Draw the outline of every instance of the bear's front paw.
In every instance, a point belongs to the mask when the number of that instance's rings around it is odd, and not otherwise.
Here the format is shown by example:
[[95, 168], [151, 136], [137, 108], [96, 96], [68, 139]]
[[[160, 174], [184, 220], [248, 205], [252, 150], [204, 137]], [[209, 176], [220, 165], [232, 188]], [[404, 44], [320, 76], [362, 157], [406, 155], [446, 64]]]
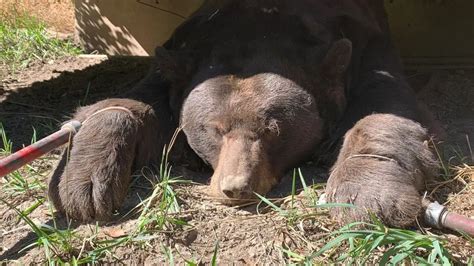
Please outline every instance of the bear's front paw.
[[330, 209], [330, 214], [342, 224], [359, 221], [362, 222], [370, 222], [371, 215], [375, 215], [386, 225], [397, 227], [406, 227], [412, 225], [420, 213], [422, 207], [420, 194], [411, 180], [412, 178], [409, 172], [404, 169], [395, 161], [388, 158], [378, 157], [371, 157], [369, 155], [358, 157], [350, 157], [343, 162], [339, 164], [333, 169], [326, 188], [326, 196], [328, 202], [337, 203], [346, 203], [354, 205], [353, 207], [334, 207]]
[[143, 124], [144, 118], [147, 113], [148, 107], [141, 103], [124, 99], [108, 99], [87, 107], [82, 108], [76, 115], [76, 119], [83, 121], [83, 125], [73, 139], [71, 145], [63, 155], [49, 182], [49, 197], [58, 211], [64, 213], [70, 217], [82, 221], [109, 220], [113, 218], [114, 211], [120, 208], [127, 194], [129, 184], [134, 166], [140, 165], [141, 161], [136, 158], [139, 140], [145, 143], [150, 140], [144, 139], [138, 130], [145, 131]]
[[371, 212], [388, 225], [399, 227], [405, 227], [413, 224], [422, 209], [420, 192], [424, 190], [426, 181], [433, 178], [439, 168], [437, 160], [427, 144], [429, 137], [426, 131], [420, 124], [408, 119], [388, 114], [374, 114], [361, 119], [351, 130], [346, 133], [343, 145], [329, 178], [326, 190], [328, 202], [353, 204], [356, 208], [348, 208], [336, 207], [329, 212], [341, 222], [362, 221], [369, 221]]

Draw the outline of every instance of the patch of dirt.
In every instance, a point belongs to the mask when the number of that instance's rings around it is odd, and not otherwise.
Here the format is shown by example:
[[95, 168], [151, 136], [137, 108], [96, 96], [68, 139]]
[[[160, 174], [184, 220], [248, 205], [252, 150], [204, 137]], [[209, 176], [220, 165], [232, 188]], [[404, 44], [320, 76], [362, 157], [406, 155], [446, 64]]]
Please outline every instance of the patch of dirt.
[[31, 1], [13, 0], [2, 0], [0, 3], [0, 17], [16, 16], [20, 14], [27, 14], [35, 17], [46, 24], [51, 29], [51, 33], [57, 34], [60, 38], [65, 34], [71, 36], [74, 32], [75, 23], [74, 8], [74, 4], [73, 0], [35, 0]]
[[420, 75], [429, 75], [428, 82], [421, 89], [419, 93], [419, 97], [429, 108], [435, 115], [438, 120], [441, 121], [448, 136], [444, 141], [447, 146], [452, 146], [451, 153], [455, 150], [470, 159], [474, 159], [472, 151], [468, 148], [473, 146], [474, 140], [472, 135], [474, 131], [474, 72], [471, 70], [457, 70], [455, 71], [437, 71], [425, 74], [421, 73]]
[[[316, 212], [307, 206], [302, 195], [297, 197], [300, 215], [307, 215], [305, 220], [294, 226], [288, 226], [288, 220], [276, 213], [261, 207], [257, 213], [256, 207], [234, 208], [221, 205], [206, 196], [206, 181], [211, 174], [203, 173], [196, 179], [196, 173], [177, 168], [175, 173], [186, 177], [191, 177], [204, 184], [176, 186], [181, 210], [176, 216], [190, 224], [179, 229], [157, 234], [155, 238], [142, 245], [127, 245], [116, 248], [113, 253], [105, 257], [101, 262], [132, 264], [160, 264], [171, 261], [164, 252], [171, 247], [176, 264], [187, 261], [210, 264], [216, 245], [218, 249], [217, 259], [220, 264], [285, 264], [291, 262], [284, 249], [303, 255], [307, 255], [323, 246], [325, 237], [337, 227], [324, 211]], [[37, 64], [3, 81], [0, 88], [0, 119], [16, 148], [31, 141], [32, 125], [37, 129], [38, 139], [56, 130], [59, 126], [78, 106], [92, 103], [130, 89], [146, 72], [150, 62], [149, 58], [113, 58], [108, 60], [98, 57], [86, 58], [77, 57], [61, 59], [47, 64]], [[469, 146], [474, 147], [474, 70], [423, 72], [409, 73], [409, 80], [419, 92], [420, 98], [436, 116], [447, 133], [447, 139], [438, 148], [455, 162], [473, 163]], [[0, 260], [19, 260], [25, 264], [45, 263], [43, 251], [37, 248], [31, 248], [19, 253], [21, 249], [36, 240], [35, 235], [23, 221], [19, 221], [16, 213], [0, 202]], [[473, 217], [474, 182], [471, 174], [471, 179], [465, 177], [442, 185], [435, 193], [441, 199], [449, 199], [448, 206], [451, 210]], [[102, 225], [96, 228], [95, 224], [78, 225], [70, 224], [63, 218], [56, 219], [57, 225], [64, 228], [70, 226], [85, 238], [93, 236], [98, 229], [98, 237], [108, 239], [115, 235], [129, 234], [136, 228], [137, 218], [133, 217], [116, 223]], [[458, 235], [445, 232], [457, 260], [465, 261], [474, 254], [467, 241]], [[39, 191], [32, 195], [6, 196], [5, 200], [19, 209], [24, 210], [33, 205], [35, 197], [41, 197], [45, 192]], [[142, 180], [133, 186], [124, 209], [129, 210], [150, 191], [142, 186], [147, 182]], [[39, 223], [54, 224], [47, 201], [29, 215], [32, 220]], [[322, 182], [328, 175], [313, 165], [304, 165], [303, 172], [308, 184]], [[37, 164], [42, 164], [41, 179], [45, 179], [58, 157], [56, 152]], [[287, 178], [268, 197], [284, 197], [290, 194], [291, 178]], [[90, 248], [85, 240], [75, 246]], [[2, 179], [2, 186], [6, 181]]]
[[84, 57], [68, 57], [46, 63], [37, 62], [20, 73], [8, 77], [0, 84], [0, 111], [1, 121], [7, 132], [14, 132], [12, 139], [15, 145], [29, 144], [33, 131], [33, 126], [41, 137], [57, 130], [60, 123], [68, 118], [77, 107], [93, 103], [99, 100], [118, 94], [131, 88], [141, 79], [148, 70], [150, 59], [137, 57], [106, 60], [104, 56], [86, 56]]

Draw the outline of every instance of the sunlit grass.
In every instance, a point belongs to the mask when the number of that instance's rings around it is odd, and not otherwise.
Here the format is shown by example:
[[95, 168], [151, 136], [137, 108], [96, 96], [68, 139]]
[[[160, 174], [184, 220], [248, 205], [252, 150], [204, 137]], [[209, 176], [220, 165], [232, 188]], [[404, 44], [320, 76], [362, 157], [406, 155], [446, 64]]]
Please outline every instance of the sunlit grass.
[[153, 191], [151, 195], [140, 203], [137, 207], [142, 208], [138, 220], [137, 229], [137, 233], [143, 233], [158, 230], [162, 230], [168, 226], [182, 226], [186, 225], [186, 222], [174, 217], [174, 214], [179, 213], [180, 209], [176, 193], [173, 188], [173, 185], [186, 183], [190, 183], [190, 181], [175, 178], [171, 176], [171, 166], [169, 165], [168, 158], [169, 151], [164, 149], [158, 175], [150, 174], [151, 176], [145, 176], [153, 185]]
[[0, 65], [10, 71], [14, 71], [22, 69], [32, 62], [36, 60], [42, 61], [53, 60], [63, 56], [72, 55], [78, 55], [82, 50], [68, 40], [62, 40], [48, 36], [45, 24], [33, 17], [26, 14], [19, 13], [15, 14], [8, 13], [8, 17], [5, 13], [0, 13]]
[[[17, 213], [19, 219], [25, 223], [36, 236], [36, 240], [22, 249], [27, 250], [36, 246], [44, 251], [45, 257], [49, 265], [62, 264], [76, 265], [83, 264], [92, 264], [100, 262], [104, 256], [113, 256], [113, 250], [119, 246], [134, 245], [140, 247], [159, 236], [163, 230], [171, 231], [186, 225], [186, 222], [176, 217], [180, 211], [177, 196], [173, 186], [182, 183], [191, 183], [172, 176], [168, 158], [169, 150], [164, 149], [161, 163], [158, 168], [158, 172], [143, 170], [144, 177], [151, 182], [153, 189], [149, 197], [145, 198], [135, 209], [139, 213], [135, 227], [132, 231], [118, 237], [110, 239], [99, 237], [99, 227], [95, 226], [97, 231], [88, 237], [79, 236], [75, 229], [69, 228], [63, 229], [57, 226], [52, 206], [50, 209], [50, 217], [52, 217], [53, 225], [43, 224], [34, 221], [28, 216], [47, 201], [43, 197], [39, 197], [34, 204], [24, 210], [20, 210], [5, 198], [0, 198], [1, 203]], [[32, 167], [28, 165], [8, 175], [2, 188], [3, 192], [9, 192], [13, 196], [35, 189], [44, 189], [44, 180], [34, 183], [30, 183], [30, 176], [38, 176], [33, 172], [29, 172]], [[0, 123], [0, 137], [3, 143], [0, 152], [3, 157], [12, 153], [12, 143]], [[35, 132], [32, 137], [32, 142], [37, 141]], [[82, 247], [77, 244], [82, 242]]]
[[[321, 241], [327, 243], [311, 254], [304, 255], [281, 246], [281, 251], [289, 258], [289, 262], [304, 265], [311, 265], [322, 261], [352, 265], [362, 265], [376, 262], [382, 265], [397, 265], [405, 263], [413, 264], [440, 265], [450, 265], [454, 264], [452, 256], [445, 246], [446, 242], [443, 238], [432, 235], [427, 235], [413, 230], [392, 228], [386, 226], [374, 216], [372, 216], [372, 223], [353, 222], [329, 234]], [[296, 195], [295, 184], [296, 176], [295, 171], [293, 177], [292, 194], [288, 197], [291, 201], [286, 208], [277, 205], [271, 200], [259, 195], [260, 200], [281, 216], [285, 218], [289, 227], [297, 227], [299, 223], [310, 215], [319, 216], [323, 210], [334, 207], [344, 207], [351, 208], [355, 206], [347, 204], [318, 203], [318, 197], [313, 187], [307, 186], [299, 170], [300, 181], [303, 187], [303, 195], [308, 206], [313, 209], [312, 214], [304, 213], [294, 205]]]
[[392, 228], [387, 227], [375, 217], [373, 217], [373, 223], [365, 223], [357, 222], [349, 224], [332, 233], [328, 239], [328, 243], [318, 251], [311, 256], [313, 258], [321, 255], [330, 249], [339, 247], [343, 245], [349, 245], [346, 249], [340, 250], [340, 255], [336, 258], [336, 262], [342, 262], [350, 264], [364, 264], [377, 252], [380, 254], [377, 262], [381, 265], [396, 265], [407, 262], [411, 263], [432, 265], [437, 264], [448, 265], [452, 264], [451, 256], [444, 246], [444, 241], [440, 238], [435, 236], [422, 234], [411, 230]]
[[[29, 164], [20, 169], [12, 172], [3, 178], [7, 181], [3, 183], [4, 191], [11, 195], [24, 194], [24, 193], [37, 192], [45, 189], [44, 180], [37, 178], [40, 176], [37, 169]], [[3, 144], [0, 148], [0, 157], [6, 157], [12, 153], [13, 142], [9, 139], [5, 130], [2, 124], [0, 122], [0, 138]], [[33, 128], [33, 134], [31, 139], [31, 143], [37, 142], [36, 130]]]

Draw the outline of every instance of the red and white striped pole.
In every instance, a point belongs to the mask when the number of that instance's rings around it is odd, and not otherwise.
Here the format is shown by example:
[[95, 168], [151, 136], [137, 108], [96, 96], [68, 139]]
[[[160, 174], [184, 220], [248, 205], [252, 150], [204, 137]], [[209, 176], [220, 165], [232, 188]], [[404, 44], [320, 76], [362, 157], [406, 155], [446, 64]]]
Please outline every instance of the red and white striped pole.
[[39, 157], [64, 144], [68, 142], [71, 138], [71, 137], [77, 133], [81, 126], [80, 121], [72, 120], [62, 126], [60, 130], [8, 156], [0, 160], [0, 177], [4, 176], [16, 170], [34, 160]]

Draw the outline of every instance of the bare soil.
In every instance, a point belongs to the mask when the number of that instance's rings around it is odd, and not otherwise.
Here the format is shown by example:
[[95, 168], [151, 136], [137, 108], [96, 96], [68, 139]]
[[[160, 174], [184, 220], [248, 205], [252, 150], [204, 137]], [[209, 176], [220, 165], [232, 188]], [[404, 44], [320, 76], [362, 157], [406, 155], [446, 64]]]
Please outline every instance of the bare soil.
[[72, 34], [74, 30], [75, 21], [73, 0], [31, 0], [27, 1], [19, 0], [2, 0], [0, 3], [0, 17], [16, 16], [20, 14], [27, 14], [35, 17], [46, 24], [52, 33], [56, 34], [60, 37]]
[[[147, 245], [128, 245], [119, 247], [101, 261], [129, 264], [157, 264], [171, 261], [164, 254], [165, 248], [172, 248], [176, 262], [190, 261], [209, 264], [217, 244], [217, 261], [222, 264], [284, 264], [290, 261], [282, 249], [289, 249], [298, 254], [307, 255], [325, 245], [325, 237], [336, 228], [335, 224], [327, 215], [325, 211], [308, 208], [301, 195], [296, 198], [301, 215], [307, 214], [308, 218], [293, 226], [288, 224], [288, 220], [277, 213], [254, 205], [243, 208], [227, 207], [214, 202], [206, 193], [206, 186], [210, 173], [193, 173], [177, 166], [175, 173], [199, 182], [194, 185], [181, 185], [175, 186], [182, 211], [175, 216], [187, 221], [189, 225], [155, 234], [156, 238], [149, 241]], [[67, 119], [78, 106], [90, 104], [130, 89], [146, 72], [151, 59], [145, 58], [124, 57], [108, 59], [97, 57], [73, 57], [57, 60], [48, 64], [38, 63], [17, 74], [8, 76], [0, 85], [0, 120], [17, 149], [30, 143], [34, 126], [39, 138], [56, 130], [61, 122]], [[419, 97], [431, 110], [447, 132], [445, 140], [438, 147], [444, 158], [454, 164], [473, 163], [473, 156], [469, 147], [474, 147], [474, 70], [451, 70], [447, 71], [420, 71], [408, 73], [409, 80], [419, 92]], [[36, 248], [22, 249], [37, 238], [26, 224], [18, 219], [18, 215], [4, 204], [0, 203], [0, 260], [17, 260], [25, 264], [45, 263], [43, 250]], [[474, 218], [474, 178], [471, 174], [440, 185], [435, 191], [435, 198], [446, 203], [451, 210]], [[459, 262], [465, 262], [474, 255], [474, 249], [468, 241], [453, 232], [436, 232], [444, 235], [450, 243], [448, 247]], [[131, 233], [137, 224], [136, 216], [113, 223], [98, 226], [99, 238], [110, 239], [111, 232]], [[18, 209], [23, 210], [34, 204], [35, 199], [45, 195], [43, 191], [12, 196], [2, 191], [0, 196]], [[143, 180], [139, 180], [134, 185], [122, 213], [131, 208], [139, 201], [138, 194], [142, 197], [150, 192]], [[57, 151], [32, 165], [40, 169], [40, 178], [45, 181], [58, 157]], [[324, 182], [327, 173], [310, 164], [302, 166], [308, 184]], [[37, 223], [54, 224], [47, 201], [28, 216]], [[269, 197], [283, 199], [290, 195], [291, 181], [290, 175], [273, 191]], [[95, 234], [96, 224], [71, 224], [81, 236], [88, 237]], [[56, 223], [65, 228], [69, 225], [64, 218], [57, 218]], [[320, 262], [326, 262], [328, 258], [322, 257]], [[75, 243], [80, 247], [87, 244]]]

